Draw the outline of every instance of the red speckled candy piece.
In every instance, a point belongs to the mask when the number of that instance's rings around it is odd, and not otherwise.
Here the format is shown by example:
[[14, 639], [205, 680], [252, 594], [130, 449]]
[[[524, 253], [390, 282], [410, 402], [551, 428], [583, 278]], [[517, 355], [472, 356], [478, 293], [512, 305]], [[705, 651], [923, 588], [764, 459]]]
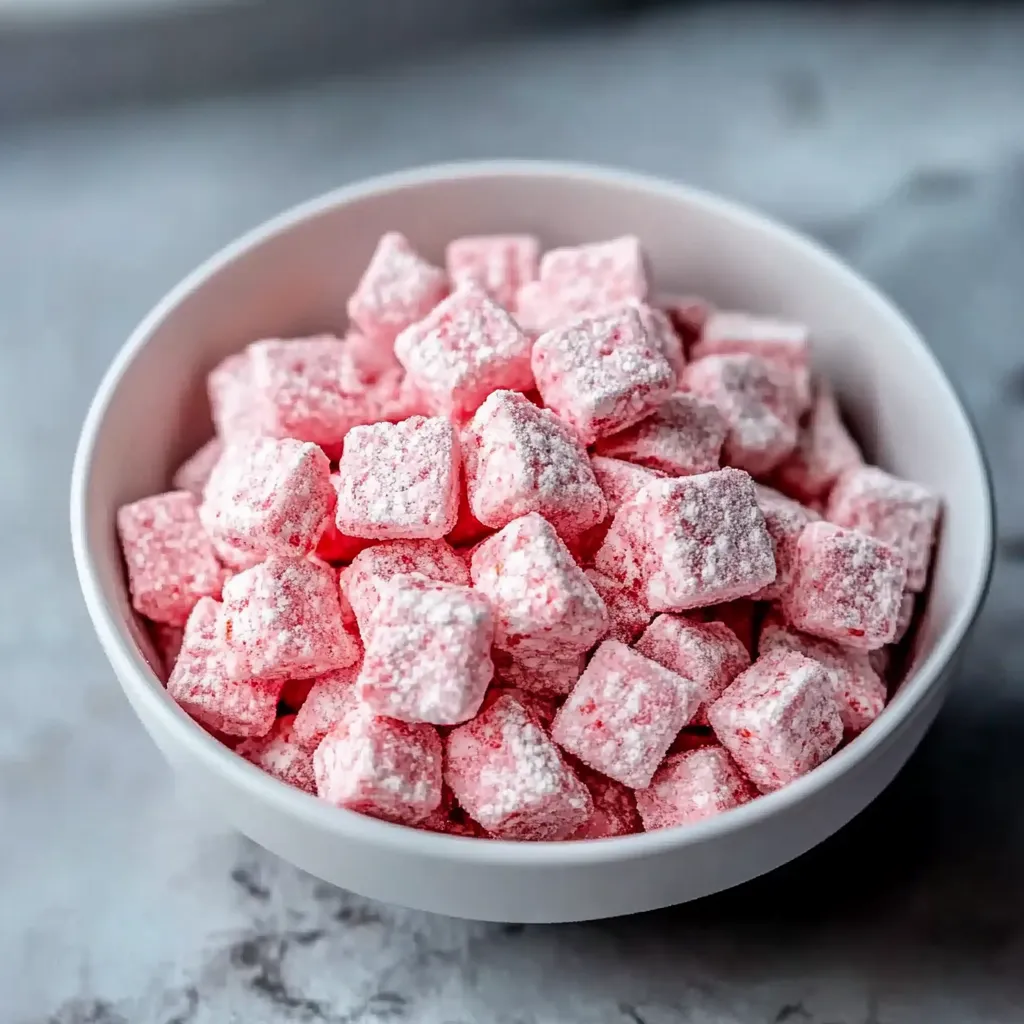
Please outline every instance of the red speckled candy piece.
[[548, 410], [540, 409], [518, 392], [494, 391], [479, 408], [462, 436], [469, 504], [474, 516], [489, 527], [500, 528], [531, 511], [543, 515], [563, 537], [575, 537], [605, 519], [608, 506], [595, 478], [587, 452], [573, 431]]
[[317, 795], [333, 805], [399, 824], [415, 824], [431, 814], [440, 804], [442, 780], [442, 742], [435, 728], [424, 724], [412, 725], [373, 715], [359, 707], [345, 715], [318, 745], [313, 756]]
[[514, 521], [477, 548], [472, 559], [471, 572], [475, 587], [491, 601], [496, 619], [495, 646], [514, 655], [533, 654], [565, 656], [588, 649], [608, 628], [608, 613], [603, 602], [551, 525], [536, 512]]
[[836, 483], [830, 495], [826, 515], [827, 519], [839, 526], [865, 533], [887, 545], [902, 556], [907, 570], [907, 590], [920, 592], [926, 584], [941, 506], [938, 498], [924, 487], [916, 483], [903, 480], [873, 466], [863, 466], [846, 471]]
[[645, 830], [649, 831], [676, 826], [708, 818], [749, 801], [758, 795], [724, 748], [714, 744], [671, 755], [656, 772], [648, 788], [636, 793], [637, 806]]
[[311, 753], [294, 742], [293, 731], [295, 715], [279, 717], [270, 732], [264, 737], [248, 739], [235, 748], [236, 753], [279, 780], [309, 793], [316, 793]]
[[424, 317], [446, 296], [448, 285], [446, 272], [422, 259], [403, 235], [397, 232], [391, 232], [382, 236], [360, 281], [347, 306], [349, 317], [364, 335], [380, 344], [393, 345], [398, 333]]
[[679, 730], [690, 721], [700, 704], [701, 694], [695, 683], [668, 670], [617, 641], [607, 640], [600, 645], [574, 689], [557, 713], [552, 729], [552, 736], [558, 744], [592, 768], [632, 788], [645, 788]]
[[682, 342], [666, 313], [661, 309], [641, 303], [633, 303], [649, 336], [661, 351], [672, 368], [678, 383], [686, 363], [686, 358]]
[[347, 434], [338, 472], [340, 483], [335, 523], [342, 534], [372, 539], [439, 539], [452, 529], [456, 522], [460, 475], [460, 448], [456, 433], [449, 420], [415, 416], [396, 424], [382, 423], [354, 428]]
[[607, 501], [609, 515], [614, 515], [622, 505], [629, 501], [651, 482], [664, 476], [662, 472], [645, 468], [629, 461], [595, 455], [590, 461], [596, 479]]
[[840, 706], [827, 671], [822, 665], [797, 653], [780, 651], [761, 657], [734, 681], [709, 709], [708, 718], [717, 738], [730, 753], [750, 780], [764, 793], [780, 788], [823, 762], [839, 746], [843, 732]]
[[435, 412], [461, 421], [469, 417], [492, 391], [499, 388], [525, 392], [534, 386], [530, 365], [530, 341], [509, 313], [475, 286], [466, 286], [457, 290], [421, 321], [404, 330], [395, 342], [395, 352], [416, 387]]
[[647, 626], [651, 619], [651, 614], [637, 593], [594, 569], [587, 568], [584, 573], [605, 604], [609, 614], [609, 629], [606, 636], [626, 644], [631, 644]]
[[633, 790], [584, 766], [574, 766], [574, 770], [590, 792], [593, 801], [594, 809], [588, 820], [568, 838], [574, 840], [597, 839], [633, 834], [641, 831], [641, 824], [637, 809], [637, 797]]
[[815, 522], [805, 528], [798, 541], [792, 587], [782, 595], [783, 610], [789, 622], [799, 630], [855, 648], [869, 650], [891, 642], [895, 636], [906, 575], [902, 557], [887, 545], [863, 533], [839, 528], [831, 523]]
[[490, 236], [468, 236], [454, 240], [448, 244], [446, 251], [446, 264], [449, 277], [455, 287], [472, 284], [484, 289], [493, 300], [510, 312], [514, 312], [517, 292], [521, 286], [538, 278], [539, 241], [531, 235], [494, 235]]
[[314, 677], [309, 693], [296, 714], [293, 729], [293, 739], [311, 754], [330, 730], [350, 711], [360, 706], [354, 683], [361, 669], [362, 659], [361, 655], [353, 665]]
[[473, 819], [491, 834], [504, 839], [544, 841], [567, 838], [589, 819], [594, 809], [589, 791], [569, 767], [538, 721], [514, 698], [504, 694], [473, 720], [452, 730], [447, 739], [445, 778], [459, 803]]
[[720, 454], [727, 431], [725, 420], [714, 404], [690, 394], [676, 393], [650, 416], [626, 430], [599, 440], [594, 447], [599, 455], [616, 457], [674, 476], [692, 475], [719, 469]]
[[217, 559], [214, 549], [201, 524], [194, 495], [187, 491], [175, 491], [153, 496], [122, 506], [117, 513], [117, 527], [126, 566], [133, 608], [151, 620], [183, 627], [196, 603], [201, 597], [219, 597], [224, 580], [224, 571]]
[[341, 616], [338, 581], [334, 571], [309, 560], [273, 555], [262, 563], [233, 577], [225, 586], [220, 631], [228, 647], [244, 657], [256, 675], [289, 678], [304, 678], [349, 665], [356, 661], [359, 653], [356, 642], [344, 629]]
[[777, 600], [789, 588], [794, 572], [797, 545], [804, 526], [821, 518], [816, 512], [770, 488], [760, 485], [755, 485], [757, 500], [765, 519], [765, 524], [772, 542], [777, 573], [775, 581], [753, 595], [753, 599], [763, 601]]
[[212, 438], [203, 445], [178, 468], [171, 480], [174, 490], [188, 490], [200, 500], [207, 481], [223, 450], [223, 442], [218, 438]]
[[207, 388], [213, 422], [218, 436], [225, 442], [255, 436], [261, 434], [265, 415], [260, 395], [255, 391], [252, 382], [251, 362], [249, 351], [229, 355], [208, 374]]
[[494, 672], [490, 654], [494, 632], [494, 620], [488, 600], [471, 588], [432, 581], [422, 576], [394, 576], [383, 590], [375, 612], [357, 688], [361, 700], [376, 713], [408, 722], [427, 722], [438, 725], [453, 725], [466, 721], [478, 711]]
[[342, 339], [348, 360], [360, 378], [368, 382], [373, 382], [385, 375], [389, 375], [402, 370], [393, 352], [393, 343], [369, 337], [354, 329], [350, 329]]
[[[324, 561], [337, 564], [351, 562], [358, 554], [372, 543], [369, 539], [348, 536], [338, 529], [335, 517], [330, 517], [317, 545], [315, 554]], [[337, 496], [341, 486], [341, 478], [335, 473], [330, 476], [331, 485]]]
[[575, 322], [563, 329], [551, 331], [540, 336], [533, 347], [532, 366], [538, 389], [545, 404], [574, 428], [584, 442], [588, 444], [639, 422], [669, 398], [676, 383], [676, 374], [655, 340], [648, 333], [636, 308], [627, 306], [616, 311]]

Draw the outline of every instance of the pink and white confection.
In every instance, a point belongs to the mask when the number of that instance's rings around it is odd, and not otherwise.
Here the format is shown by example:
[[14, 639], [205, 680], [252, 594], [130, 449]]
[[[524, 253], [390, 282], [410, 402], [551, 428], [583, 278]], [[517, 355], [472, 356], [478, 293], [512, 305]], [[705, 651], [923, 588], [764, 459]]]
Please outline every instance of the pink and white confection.
[[207, 376], [207, 388], [212, 418], [218, 437], [225, 442], [262, 434], [265, 415], [260, 396], [252, 383], [251, 363], [249, 351], [227, 355]]
[[311, 754], [295, 742], [293, 731], [295, 715], [279, 717], [267, 736], [247, 739], [235, 748], [235, 752], [280, 781], [312, 794], [316, 791]]
[[586, 576], [605, 604], [609, 614], [609, 628], [605, 638], [612, 638], [629, 645], [644, 631], [651, 619], [651, 614], [636, 591], [591, 568], [584, 570]]
[[200, 500], [207, 481], [223, 450], [223, 443], [218, 437], [210, 439], [179, 466], [172, 479], [172, 485], [175, 490], [185, 490], [190, 492]]
[[789, 588], [795, 567], [796, 549], [799, 538], [805, 526], [821, 518], [817, 513], [771, 488], [755, 484], [757, 500], [765, 519], [765, 523], [772, 543], [777, 573], [775, 581], [752, 596], [756, 601], [776, 601]]
[[575, 840], [611, 838], [617, 836], [632, 834], [642, 831], [641, 823], [637, 810], [637, 795], [632, 789], [599, 773], [577, 764], [573, 769], [591, 793], [594, 809], [588, 820], [568, 838]]
[[703, 324], [699, 340], [693, 348], [691, 356], [695, 360], [711, 355], [748, 354], [794, 366], [806, 366], [810, 355], [810, 337], [808, 327], [801, 323], [730, 311], [714, 311], [709, 314]]
[[625, 503], [637, 495], [642, 489], [655, 480], [666, 476], [662, 472], [643, 467], [632, 462], [621, 459], [594, 455], [591, 459], [591, 465], [596, 479], [607, 501], [609, 515], [613, 516]]
[[540, 250], [537, 238], [530, 235], [495, 235], [491, 236], [468, 236], [453, 240], [446, 248], [446, 264], [449, 277], [456, 288], [470, 283], [484, 289], [493, 300], [510, 312], [515, 312], [516, 296], [521, 286], [537, 279]]
[[559, 745], [593, 769], [632, 788], [646, 787], [678, 732], [692, 719], [700, 704], [702, 694], [694, 682], [676, 674], [615, 640], [607, 640], [600, 645], [574, 689], [556, 715], [551, 735]]
[[361, 668], [361, 658], [352, 665], [323, 674], [314, 678], [309, 693], [296, 713], [293, 728], [293, 740], [311, 754], [330, 730], [350, 711], [358, 707], [360, 703], [356, 692], [355, 683]]
[[515, 698], [504, 694], [473, 720], [452, 730], [446, 742], [445, 779], [459, 803], [471, 817], [489, 833], [498, 838], [539, 841], [565, 839], [583, 825], [593, 814], [593, 803], [589, 790], [570, 768], [538, 721]]
[[669, 317], [662, 309], [642, 303], [633, 303], [637, 309], [645, 329], [652, 340], [662, 352], [674, 371], [677, 382], [681, 377], [686, 361], [686, 357], [682, 341], [673, 326]]
[[734, 681], [708, 710], [709, 721], [719, 742], [727, 749], [747, 777], [762, 793], [778, 789], [819, 765], [839, 746], [843, 735], [841, 708], [827, 670], [819, 663], [794, 652], [778, 651], [761, 657]]

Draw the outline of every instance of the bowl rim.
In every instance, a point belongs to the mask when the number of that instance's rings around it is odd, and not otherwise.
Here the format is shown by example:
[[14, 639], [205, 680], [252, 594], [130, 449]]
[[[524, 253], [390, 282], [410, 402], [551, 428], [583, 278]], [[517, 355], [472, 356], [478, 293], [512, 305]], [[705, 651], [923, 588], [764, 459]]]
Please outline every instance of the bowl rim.
[[[986, 597], [993, 569], [995, 513], [991, 472], [972, 417], [927, 343], [896, 305], [859, 273], [818, 242], [754, 209], [704, 190], [636, 172], [572, 162], [520, 160], [494, 160], [434, 164], [363, 179], [302, 202], [250, 229], [201, 263], [159, 300], [133, 331], [107, 368], [90, 404], [75, 453], [70, 490], [70, 520], [74, 560], [87, 609], [102, 646], [125, 693], [161, 721], [171, 739], [212, 772], [279, 813], [339, 838], [429, 860], [535, 868], [556, 866], [567, 867], [647, 858], [669, 850], [695, 846], [747, 829], [819, 793], [897, 737], [915, 709], [935, 687], [975, 621]], [[105, 596], [88, 538], [88, 493], [95, 450], [108, 408], [124, 375], [156, 327], [214, 273], [271, 238], [336, 207], [381, 194], [446, 181], [480, 178], [550, 178], [626, 188], [705, 210], [800, 249], [844, 279], [860, 300], [894, 323], [921, 357], [931, 362], [955, 407], [959, 410], [971, 442], [983, 493], [982, 554], [962, 605], [928, 657], [906, 681], [880, 717], [868, 729], [817, 768], [779, 790], [701, 822], [594, 841], [531, 843], [455, 836], [396, 825], [333, 806], [272, 778], [208, 734], [172, 701], [134, 643], [125, 623]]]

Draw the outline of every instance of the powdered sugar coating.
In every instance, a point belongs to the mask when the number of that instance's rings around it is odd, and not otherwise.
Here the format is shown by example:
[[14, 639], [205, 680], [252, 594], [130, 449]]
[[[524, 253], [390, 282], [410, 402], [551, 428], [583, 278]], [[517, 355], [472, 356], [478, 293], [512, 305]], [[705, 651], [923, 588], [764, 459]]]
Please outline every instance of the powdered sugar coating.
[[487, 598], [470, 588], [432, 581], [423, 576], [393, 576], [382, 593], [376, 609], [357, 686], [359, 698], [376, 713], [408, 722], [427, 722], [439, 725], [454, 725], [470, 719], [479, 708], [495, 671], [489, 654], [494, 634], [494, 619]]
[[207, 389], [213, 422], [220, 440], [227, 442], [260, 434], [265, 416], [260, 396], [252, 384], [252, 370], [249, 351], [228, 355], [207, 376]]
[[536, 513], [531, 513], [512, 522], [477, 548], [472, 558], [471, 571], [474, 586], [490, 600], [495, 612], [495, 646], [518, 656], [528, 653], [568, 655], [570, 651], [582, 652], [589, 648], [608, 628], [608, 613], [603, 602], [549, 522]]
[[708, 818], [750, 801], [757, 794], [724, 748], [715, 744], [671, 755], [659, 768], [649, 787], [636, 793], [637, 808], [646, 831], [672, 827]]
[[890, 547], [863, 533], [840, 528], [828, 522], [813, 522], [806, 527], [798, 540], [792, 586], [782, 596], [782, 606], [788, 621], [801, 631], [859, 649], [870, 650], [891, 642], [895, 635], [906, 575], [902, 557]]
[[604, 494], [607, 502], [609, 515], [614, 515], [622, 505], [634, 497], [651, 482], [664, 476], [662, 472], [645, 468], [630, 461], [597, 455], [591, 457], [591, 466], [598, 484]]
[[471, 415], [494, 389], [526, 391], [533, 387], [530, 359], [531, 343], [510, 314], [475, 286], [469, 285], [456, 290], [423, 319], [404, 330], [395, 341], [395, 353], [415, 385], [436, 413], [462, 420]]
[[690, 354], [694, 360], [711, 355], [749, 354], [791, 365], [802, 366], [807, 364], [810, 354], [810, 335], [807, 326], [801, 323], [730, 311], [712, 311], [707, 317], [702, 327], [700, 338]]
[[681, 392], [669, 398], [653, 414], [626, 430], [598, 440], [594, 450], [598, 454], [627, 460], [672, 476], [692, 475], [719, 469], [721, 449], [727, 433], [726, 422], [714, 404], [693, 395]]
[[590, 792], [594, 809], [588, 820], [568, 838], [572, 840], [599, 839], [637, 833], [642, 830], [637, 808], [637, 797], [633, 790], [605, 776], [579, 765], [573, 765], [575, 772]]
[[[373, 542], [369, 539], [349, 536], [338, 529], [336, 516], [330, 516], [315, 550], [316, 556], [327, 562], [336, 564], [350, 562], [364, 549]], [[331, 473], [329, 480], [337, 496], [341, 487], [341, 477], [336, 473]]]
[[355, 688], [355, 683], [361, 668], [361, 654], [352, 665], [323, 674], [314, 679], [308, 695], [296, 714], [293, 729], [293, 740], [311, 754], [327, 734], [348, 712], [358, 707], [360, 703]]
[[224, 580], [224, 572], [201, 525], [194, 495], [188, 491], [172, 491], [139, 500], [120, 507], [117, 513], [117, 527], [127, 572], [129, 589], [134, 609], [153, 621], [183, 627], [196, 603], [201, 597], [219, 597]]
[[293, 731], [295, 716], [283, 716], [278, 718], [270, 732], [264, 737], [248, 739], [235, 748], [238, 754], [280, 781], [310, 793], [315, 793], [312, 755], [294, 742]]
[[360, 378], [370, 383], [402, 369], [393, 351], [393, 343], [369, 337], [353, 327], [343, 337], [344, 348], [349, 362]]
[[593, 804], [589, 791], [571, 770], [540, 724], [520, 703], [506, 693], [473, 720], [452, 730], [446, 742], [445, 780], [466, 812], [491, 834], [499, 838], [540, 841], [567, 838], [592, 816]]
[[532, 366], [538, 389], [545, 404], [573, 427], [586, 444], [623, 429], [643, 419], [669, 397], [676, 383], [676, 375], [657, 342], [650, 337], [635, 307], [628, 306], [615, 311], [575, 322], [564, 328], [542, 334], [533, 345]]
[[514, 656], [496, 648], [493, 654], [498, 677], [507, 684], [535, 696], [548, 699], [562, 697], [569, 693], [581, 675], [586, 663], [585, 654], [574, 648], [564, 652], [552, 651], [536, 653], [528, 649], [517, 649]]
[[446, 251], [446, 265], [449, 277], [456, 288], [470, 283], [484, 289], [493, 300], [510, 312], [515, 312], [516, 296], [520, 287], [537, 278], [540, 250], [537, 238], [530, 235], [493, 235], [489, 236], [466, 236], [449, 242]]
[[517, 392], [502, 390], [493, 392], [481, 405], [463, 434], [463, 449], [469, 505], [475, 518], [490, 527], [499, 528], [530, 512], [538, 512], [552, 524], [562, 537], [573, 537], [604, 520], [607, 514], [606, 500], [594, 476], [589, 457], [573, 431], [548, 410], [539, 408]]
[[207, 481], [223, 450], [223, 442], [215, 437], [209, 440], [180, 465], [172, 478], [172, 485], [175, 490], [187, 490], [200, 499]]
[[402, 233], [388, 232], [381, 237], [366, 269], [347, 305], [348, 316], [365, 336], [381, 344], [391, 345], [402, 330], [426, 316], [446, 295], [448, 287], [447, 277], [444, 271], [421, 258]]
[[822, 665], [795, 652], [778, 651], [760, 657], [748, 670], [741, 674], [709, 708], [708, 718], [716, 736], [753, 784], [764, 793], [778, 789], [819, 765], [839, 746], [843, 733], [840, 706], [827, 671]]
[[317, 795], [333, 805], [399, 824], [415, 824], [430, 815], [440, 804], [442, 780], [442, 743], [437, 731], [428, 724], [412, 725], [373, 715], [365, 709], [357, 708], [344, 716], [318, 745], [313, 756]]
[[920, 484], [898, 478], [876, 467], [862, 466], [848, 470], [841, 475], [831, 492], [825, 517], [837, 525], [868, 534], [895, 550], [903, 558], [907, 572], [906, 588], [912, 592], [920, 592], [926, 584], [941, 506], [939, 498]]
[[615, 640], [606, 640], [598, 647], [575, 687], [556, 715], [551, 735], [558, 744], [592, 768], [632, 788], [642, 788], [647, 785], [676, 735], [692, 718], [700, 703], [700, 691], [693, 682], [670, 671]]
[[681, 377], [686, 361], [683, 345], [667, 314], [659, 308], [642, 303], [634, 303], [644, 327], [652, 341], [661, 351], [672, 368], [677, 382]]
[[640, 595], [611, 578], [592, 568], [584, 569], [585, 575], [605, 604], [609, 614], [609, 627], [606, 636], [628, 645], [632, 643], [647, 626], [651, 619], [651, 613], [646, 607]]
[[758, 504], [764, 516], [766, 527], [772, 542], [777, 573], [775, 581], [753, 595], [754, 600], [769, 601], [777, 600], [789, 588], [794, 571], [797, 543], [805, 526], [821, 518], [816, 512], [766, 486], [755, 485]]

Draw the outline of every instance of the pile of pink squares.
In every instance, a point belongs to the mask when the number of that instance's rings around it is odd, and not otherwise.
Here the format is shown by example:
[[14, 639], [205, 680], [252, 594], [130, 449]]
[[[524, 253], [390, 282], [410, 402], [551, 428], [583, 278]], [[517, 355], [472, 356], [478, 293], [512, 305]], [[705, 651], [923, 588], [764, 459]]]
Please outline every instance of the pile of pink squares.
[[383, 236], [348, 303], [348, 334], [256, 341], [212, 370], [207, 385], [217, 435], [179, 468], [170, 491], [121, 507], [118, 522], [133, 606], [150, 624], [170, 696], [202, 727], [273, 777], [342, 808], [412, 827], [468, 837], [514, 840], [598, 839], [695, 822], [779, 789], [820, 764], [882, 713], [893, 679], [891, 654], [906, 632], [927, 582], [941, 504], [926, 488], [865, 464], [826, 382], [811, 375], [809, 330], [799, 324], [713, 308], [697, 298], [663, 303], [650, 297], [644, 256], [635, 237], [542, 251], [532, 236], [465, 237], [448, 245], [445, 269], [425, 261], [402, 234]]

